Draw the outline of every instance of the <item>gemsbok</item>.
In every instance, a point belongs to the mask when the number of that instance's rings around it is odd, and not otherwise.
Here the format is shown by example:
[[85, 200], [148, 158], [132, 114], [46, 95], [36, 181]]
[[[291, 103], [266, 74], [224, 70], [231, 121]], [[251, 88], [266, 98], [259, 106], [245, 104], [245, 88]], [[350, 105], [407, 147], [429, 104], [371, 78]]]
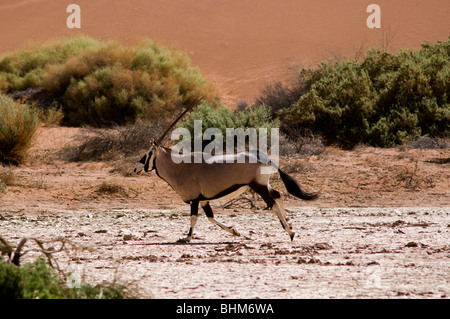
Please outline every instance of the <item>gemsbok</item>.
[[241, 235], [233, 227], [229, 227], [215, 220], [209, 201], [233, 198], [243, 193], [249, 188], [261, 196], [269, 208], [271, 208], [279, 219], [284, 229], [289, 235], [292, 241], [295, 235], [286, 219], [286, 213], [283, 206], [283, 195], [268, 184], [272, 172], [278, 172], [288, 192], [295, 197], [306, 200], [311, 200], [317, 198], [317, 194], [303, 192], [296, 180], [284, 172], [271, 161], [267, 155], [259, 151], [213, 156], [199, 163], [193, 159], [199, 155], [206, 159], [205, 155], [194, 152], [186, 155], [172, 154], [172, 149], [160, 146], [159, 143], [174, 125], [189, 109], [187, 109], [169, 128], [158, 141], [154, 141], [149, 149], [138, 163], [134, 171], [139, 174], [143, 171], [147, 172], [155, 170], [157, 176], [166, 181], [185, 203], [190, 204], [190, 227], [187, 237], [179, 239], [179, 242], [188, 242], [192, 239], [195, 225], [197, 221], [199, 204], [201, 205], [209, 221], [235, 236]]

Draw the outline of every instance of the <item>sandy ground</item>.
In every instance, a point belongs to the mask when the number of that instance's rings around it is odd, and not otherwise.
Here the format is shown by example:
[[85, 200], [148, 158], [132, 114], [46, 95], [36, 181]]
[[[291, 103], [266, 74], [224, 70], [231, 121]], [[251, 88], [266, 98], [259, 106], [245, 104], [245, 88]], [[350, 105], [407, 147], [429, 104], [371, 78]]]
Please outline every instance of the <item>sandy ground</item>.
[[[24, 235], [47, 241], [60, 237], [93, 249], [69, 255], [62, 253], [54, 254], [63, 270], [70, 266], [76, 275], [91, 283], [115, 280], [132, 285], [143, 298], [446, 298], [450, 295], [450, 169], [449, 164], [432, 163], [438, 158], [450, 158], [450, 149], [421, 150], [402, 147], [383, 149], [361, 147], [349, 152], [328, 147], [322, 154], [306, 157], [281, 158], [280, 164], [308, 190], [320, 191], [321, 197], [314, 202], [306, 202], [285, 196], [289, 219], [297, 235], [292, 243], [274, 214], [266, 210], [261, 200], [255, 198], [256, 209], [244, 204], [226, 209], [221, 201], [213, 206], [217, 219], [227, 225], [234, 225], [242, 236], [234, 237], [208, 222], [202, 212], [198, 221], [194, 240], [189, 244], [176, 244], [176, 240], [186, 234], [189, 226], [189, 209], [166, 184], [152, 173], [145, 176], [125, 176], [117, 171], [117, 165], [124, 165], [121, 171], [132, 170], [133, 159], [126, 161], [71, 163], [60, 159], [60, 150], [77, 144], [87, 133], [79, 128], [41, 128], [26, 164], [12, 169], [12, 180], [5, 193], [0, 194], [0, 234], [16, 246]], [[120, 186], [120, 192], [112, 194], [98, 191], [105, 181]], [[286, 193], [279, 179], [275, 175], [272, 180], [274, 187]], [[37, 253], [28, 253], [23, 260], [33, 260]], [[49, 242], [48, 247], [58, 248], [58, 244]]]

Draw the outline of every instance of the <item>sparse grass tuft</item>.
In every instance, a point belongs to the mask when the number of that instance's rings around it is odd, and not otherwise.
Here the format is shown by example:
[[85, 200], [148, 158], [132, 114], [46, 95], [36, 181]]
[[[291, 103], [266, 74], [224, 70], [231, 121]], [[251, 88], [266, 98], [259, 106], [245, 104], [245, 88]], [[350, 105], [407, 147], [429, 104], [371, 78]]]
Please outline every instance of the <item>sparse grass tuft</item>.
[[403, 167], [401, 172], [394, 175], [393, 178], [394, 182], [393, 182], [395, 186], [402, 186], [410, 190], [416, 190], [426, 188], [433, 188], [434, 186], [433, 177], [426, 175], [418, 169], [418, 163], [416, 160], [413, 168], [407, 167]]
[[15, 183], [15, 176], [13, 171], [10, 170], [0, 171], [0, 193], [5, 193], [6, 191], [8, 186], [13, 186]]
[[54, 104], [55, 105], [44, 110], [40, 110], [40, 116], [41, 122], [47, 126], [51, 127], [58, 126], [62, 123], [64, 117], [64, 113], [63, 112], [62, 107]]
[[73, 147], [67, 147], [62, 150], [62, 157], [70, 161], [79, 162], [77, 161], [114, 160], [132, 155], [135, 156], [137, 152], [146, 149], [150, 146], [152, 138], [156, 138], [162, 133], [162, 129], [160, 125], [150, 125], [140, 121], [133, 124], [116, 128], [112, 129], [88, 129], [89, 137], [80, 145]]
[[287, 156], [292, 156], [294, 155], [303, 157], [307, 157], [315, 155], [319, 155], [325, 151], [325, 146], [323, 142], [323, 138], [319, 134], [315, 134], [310, 130], [294, 130], [289, 134], [282, 134], [280, 138], [280, 155]]
[[116, 194], [125, 194], [126, 192], [124, 187], [114, 182], [108, 182], [106, 181], [97, 186], [96, 191], [99, 194], [109, 195]]
[[8, 164], [18, 164], [22, 162], [29, 147], [40, 122], [38, 112], [28, 105], [16, 103], [11, 99], [1, 94], [0, 95], [0, 162]]
[[431, 139], [433, 138], [421, 137], [417, 137], [407, 143], [407, 146], [414, 149], [441, 149], [450, 148], [450, 142], [445, 139], [437, 138]]

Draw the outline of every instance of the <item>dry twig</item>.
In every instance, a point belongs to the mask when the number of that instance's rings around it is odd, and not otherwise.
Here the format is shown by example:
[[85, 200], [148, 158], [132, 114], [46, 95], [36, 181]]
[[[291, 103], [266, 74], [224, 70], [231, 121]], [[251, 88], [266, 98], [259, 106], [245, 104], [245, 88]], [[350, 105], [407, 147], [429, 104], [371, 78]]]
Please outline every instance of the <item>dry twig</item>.
[[[66, 274], [61, 270], [57, 261], [54, 256], [55, 253], [64, 252], [67, 254], [72, 253], [76, 254], [78, 250], [83, 249], [88, 249], [88, 248], [80, 246], [64, 238], [60, 237], [53, 240], [44, 241], [31, 237], [23, 237], [15, 249], [13, 247], [7, 240], [0, 236], [0, 250], [1, 256], [8, 256], [6, 262], [11, 263], [19, 267], [20, 265], [21, 258], [29, 252], [35, 252], [42, 253], [45, 257], [49, 265], [59, 273], [65, 281], [66, 279]], [[37, 246], [37, 248], [32, 248], [25, 250], [23, 249], [28, 242], [34, 242]], [[54, 244], [59, 242], [60, 246], [57, 250], [52, 246], [46, 248], [45, 246], [49, 244]], [[75, 256], [71, 257], [75, 259]]]

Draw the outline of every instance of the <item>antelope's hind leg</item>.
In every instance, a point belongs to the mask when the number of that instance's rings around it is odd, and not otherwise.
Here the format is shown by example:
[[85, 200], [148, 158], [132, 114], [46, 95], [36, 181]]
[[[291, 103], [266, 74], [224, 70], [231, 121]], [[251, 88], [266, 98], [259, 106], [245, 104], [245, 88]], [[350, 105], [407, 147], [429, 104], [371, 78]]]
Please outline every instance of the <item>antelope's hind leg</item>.
[[291, 241], [292, 241], [295, 235], [295, 232], [293, 232], [290, 226], [287, 222], [286, 211], [285, 213], [283, 202], [283, 198], [281, 194], [280, 198], [276, 199], [275, 200], [274, 207], [273, 205], [272, 209], [275, 213], [279, 219], [285, 231], [289, 234]]
[[177, 243], [178, 242], [181, 243], [185, 243], [190, 241], [192, 239], [193, 235], [194, 228], [197, 221], [198, 215], [198, 209], [199, 201], [197, 200], [193, 200], [195, 201], [191, 201], [190, 206], [191, 204], [190, 221], [190, 228], [187, 237], [182, 238], [178, 239]]
[[270, 188], [270, 186], [260, 184], [255, 182], [255, 183], [250, 184], [251, 189], [252, 189], [261, 196], [270, 209], [271, 208], [279, 219], [284, 230], [289, 234], [291, 241], [292, 241], [296, 233], [292, 231], [290, 226], [287, 222], [286, 211], [285, 213], [283, 202], [283, 196], [279, 192], [274, 189]]
[[208, 219], [212, 224], [217, 225], [226, 231], [230, 233], [235, 236], [240, 236], [239, 232], [236, 231], [233, 227], [229, 227], [224, 225], [221, 223], [217, 222], [214, 218], [213, 212], [211, 206], [210, 208], [209, 202], [201, 202], [202, 207]]

